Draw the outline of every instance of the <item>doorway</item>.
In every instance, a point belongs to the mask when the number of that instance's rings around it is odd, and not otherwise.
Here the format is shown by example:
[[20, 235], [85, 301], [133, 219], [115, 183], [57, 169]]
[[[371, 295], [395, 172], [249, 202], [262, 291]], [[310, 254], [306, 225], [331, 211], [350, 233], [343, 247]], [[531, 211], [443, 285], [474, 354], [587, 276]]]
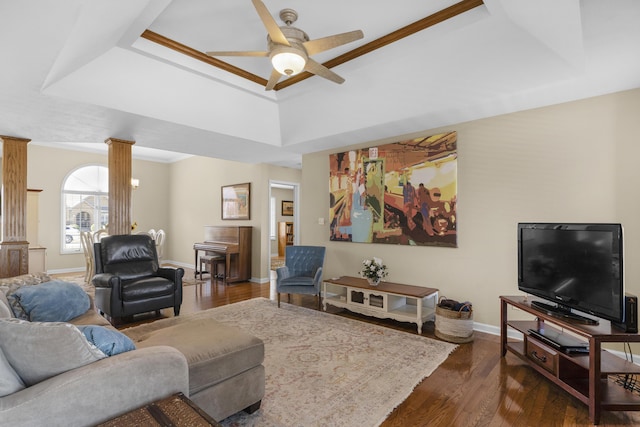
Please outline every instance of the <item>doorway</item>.
[[270, 205], [269, 216], [270, 232], [268, 248], [269, 255], [270, 271], [272, 272], [278, 267], [284, 265], [284, 251], [286, 246], [299, 244], [300, 239], [299, 232], [299, 184], [290, 182], [276, 181], [271, 180], [269, 187], [269, 197]]

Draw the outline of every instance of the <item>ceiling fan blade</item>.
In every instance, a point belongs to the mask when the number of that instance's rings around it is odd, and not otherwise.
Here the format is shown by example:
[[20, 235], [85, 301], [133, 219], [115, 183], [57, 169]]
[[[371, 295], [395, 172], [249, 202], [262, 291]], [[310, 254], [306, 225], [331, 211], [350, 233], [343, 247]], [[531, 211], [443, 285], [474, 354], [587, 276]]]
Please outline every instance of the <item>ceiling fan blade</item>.
[[253, 4], [267, 31], [272, 41], [276, 43], [285, 45], [290, 47], [290, 44], [281, 30], [279, 26], [263, 2], [259, 0], [252, 0]]
[[305, 42], [303, 44], [309, 56], [349, 43], [356, 40], [362, 39], [364, 36], [362, 30], [356, 30], [354, 31], [338, 34]]
[[278, 82], [282, 75], [277, 71], [278, 70], [273, 69], [267, 84], [265, 87], [265, 90], [272, 90]]
[[332, 81], [339, 84], [343, 83], [345, 80], [341, 77], [323, 65], [312, 59], [308, 58], [304, 70], [314, 74]]
[[263, 51], [213, 51], [211, 52], [204, 52], [209, 56], [215, 57], [216, 56], [239, 56], [260, 57], [267, 57], [269, 52]]

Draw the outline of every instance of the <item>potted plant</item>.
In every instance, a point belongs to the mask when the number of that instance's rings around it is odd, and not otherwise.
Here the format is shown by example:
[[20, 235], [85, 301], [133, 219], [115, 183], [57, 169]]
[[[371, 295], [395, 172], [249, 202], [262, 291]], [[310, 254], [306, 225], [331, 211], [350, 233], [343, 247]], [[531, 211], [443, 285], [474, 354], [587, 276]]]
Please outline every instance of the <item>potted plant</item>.
[[380, 258], [375, 257], [371, 259], [366, 259], [362, 261], [363, 266], [360, 275], [368, 281], [371, 286], [377, 286], [382, 279], [388, 275], [387, 267]]

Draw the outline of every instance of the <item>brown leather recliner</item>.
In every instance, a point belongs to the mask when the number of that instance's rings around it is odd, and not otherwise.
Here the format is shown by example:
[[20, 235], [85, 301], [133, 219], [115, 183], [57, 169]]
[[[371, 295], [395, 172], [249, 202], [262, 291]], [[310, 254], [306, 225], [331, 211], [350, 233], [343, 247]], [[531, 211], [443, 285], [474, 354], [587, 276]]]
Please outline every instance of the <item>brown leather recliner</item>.
[[112, 323], [119, 323], [123, 317], [173, 307], [175, 315], [179, 315], [182, 298], [182, 279], [185, 271], [181, 268], [164, 268], [159, 266], [155, 243], [149, 235], [137, 234], [135, 235], [116, 235], [104, 237], [100, 242], [94, 244], [95, 274], [92, 281], [96, 289], [95, 304], [99, 311], [106, 315]]

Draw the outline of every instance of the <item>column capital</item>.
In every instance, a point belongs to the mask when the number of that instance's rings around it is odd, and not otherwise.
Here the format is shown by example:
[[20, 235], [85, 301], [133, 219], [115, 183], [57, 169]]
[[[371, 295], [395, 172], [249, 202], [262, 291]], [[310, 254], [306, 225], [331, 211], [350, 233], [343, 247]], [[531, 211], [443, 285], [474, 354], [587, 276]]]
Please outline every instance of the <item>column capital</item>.
[[16, 137], [1, 135], [0, 136], [0, 140], [4, 142], [12, 141], [17, 142], [21, 142], [28, 143], [32, 140], [30, 139], [28, 139]]
[[136, 141], [132, 141], [115, 138], [107, 138], [104, 142], [106, 143], [104, 144], [110, 145], [116, 143], [121, 144], [125, 144], [134, 145]]

